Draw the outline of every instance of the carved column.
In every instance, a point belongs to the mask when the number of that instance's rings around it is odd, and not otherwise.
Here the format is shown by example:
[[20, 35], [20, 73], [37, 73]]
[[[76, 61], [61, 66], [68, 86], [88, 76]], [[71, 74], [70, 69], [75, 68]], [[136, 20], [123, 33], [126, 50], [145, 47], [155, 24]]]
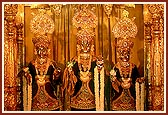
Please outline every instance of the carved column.
[[[17, 53], [17, 60], [18, 68], [18, 72], [22, 70], [20, 69], [22, 69], [24, 65], [24, 60], [25, 62], [24, 57], [24, 46], [23, 31], [23, 23], [20, 22], [20, 23], [16, 25], [17, 31], [17, 50], [18, 48]], [[17, 82], [17, 110], [22, 110], [23, 106], [22, 97], [20, 96], [24, 95], [22, 93], [22, 80], [21, 76], [18, 75], [16, 80]]]
[[151, 33], [151, 24], [152, 23], [148, 22], [146, 23], [145, 24], [145, 28], [144, 26], [145, 33], [145, 37], [144, 41], [145, 39], [144, 43], [145, 41], [144, 48], [144, 53], [145, 51], [144, 56], [145, 61], [144, 59], [145, 65], [144, 63], [145, 67], [144, 65], [145, 68], [144, 75], [147, 82], [146, 83], [147, 91], [146, 89], [146, 93], [147, 99], [146, 100], [147, 108], [145, 109], [150, 110], [152, 109], [152, 92], [150, 91], [152, 91], [151, 87], [152, 89], [151, 85], [152, 81], [151, 83], [152, 71], [150, 71], [154, 69], [152, 69], [153, 67], [151, 61], [151, 57], [152, 59], [151, 54], [152, 50], [151, 49], [151, 44], [152, 40]]
[[162, 102], [161, 106], [162, 110], [165, 110], [167, 108], [164, 108], [164, 93], [165, 93], [164, 89], [165, 91], [164, 86], [164, 80], [165, 82], [164, 77], [164, 16], [162, 13], [160, 21], [160, 33], [161, 31], [160, 36], [160, 40], [159, 41], [160, 45], [159, 43], [160, 49], [160, 59], [161, 57], [160, 62], [160, 66], [161, 78], [161, 82], [160, 80], [161, 84], [161, 91], [159, 92], [163, 92], [161, 94], [162, 99], [161, 97], [161, 104]]
[[152, 88], [151, 90], [152, 94], [151, 99], [152, 97], [152, 110], [164, 110], [164, 90], [164, 82], [163, 84], [164, 78], [164, 48], [163, 39], [164, 41], [163, 26], [164, 28], [163, 18], [164, 10], [163, 12], [164, 6], [163, 4], [150, 4], [152, 5], [148, 5], [149, 12], [152, 14], [152, 21], [151, 30], [152, 42], [151, 46], [153, 50], [151, 57], [153, 57], [153, 59], [151, 59], [151, 61], [153, 68], [151, 71], [153, 70], [153, 72], [151, 76], [152, 78], [152, 82], [151, 86]]
[[17, 62], [16, 64], [17, 58], [16, 60], [17, 54], [17, 50], [16, 35], [16, 31], [15, 20], [17, 12], [17, 7], [19, 7], [15, 4], [5, 4], [4, 7], [4, 110], [11, 111], [16, 110], [17, 98], [16, 80], [17, 74]]

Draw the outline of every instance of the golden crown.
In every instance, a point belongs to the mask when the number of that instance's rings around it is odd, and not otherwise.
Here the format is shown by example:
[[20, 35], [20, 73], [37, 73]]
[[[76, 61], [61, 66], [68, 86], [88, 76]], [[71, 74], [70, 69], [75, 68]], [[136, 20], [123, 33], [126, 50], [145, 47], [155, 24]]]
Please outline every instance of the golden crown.
[[37, 34], [46, 34], [47, 33], [52, 34], [54, 30], [54, 22], [51, 17], [47, 14], [39, 14], [37, 15], [31, 20], [30, 25], [30, 29], [32, 33]]
[[[50, 37], [49, 39], [48, 35], [53, 33], [54, 31], [54, 22], [52, 18], [47, 14], [44, 12], [45, 13], [40, 13], [38, 14], [31, 20], [30, 25], [30, 29], [33, 34], [34, 34], [34, 38], [33, 36], [32, 41], [35, 47], [42, 46], [47, 47], [48, 49], [50, 42]], [[48, 5], [39, 5], [36, 7], [35, 5], [34, 8], [41, 8], [43, 9], [48, 8]]]
[[87, 6], [85, 6], [85, 7], [80, 10], [80, 11], [76, 13], [72, 20], [73, 25], [77, 28], [87, 29], [90, 28], [95, 28], [97, 26], [98, 20], [95, 14], [91, 11], [87, 9]]
[[114, 33], [115, 38], [135, 38], [135, 37], [137, 34], [138, 30], [136, 24], [134, 22], [135, 17], [131, 19], [128, 18], [128, 16], [129, 12], [125, 10], [124, 9], [122, 16], [122, 17], [121, 19], [117, 19], [118, 22], [114, 25], [112, 32]]

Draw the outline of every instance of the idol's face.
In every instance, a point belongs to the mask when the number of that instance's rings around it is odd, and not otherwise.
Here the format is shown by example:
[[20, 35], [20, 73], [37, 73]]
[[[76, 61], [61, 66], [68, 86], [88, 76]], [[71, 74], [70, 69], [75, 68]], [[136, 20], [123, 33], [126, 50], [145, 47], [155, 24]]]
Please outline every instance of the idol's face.
[[77, 45], [77, 50], [78, 54], [90, 54], [94, 52], [94, 46], [91, 42], [85, 41], [80, 41]]
[[119, 52], [121, 61], [126, 62], [128, 62], [130, 58], [130, 51], [128, 50], [122, 49], [124, 50], [122, 50]]
[[91, 45], [89, 43], [85, 42], [82, 41], [81, 48], [81, 53], [90, 53], [91, 49]]
[[[80, 53], [79, 57], [78, 58], [79, 58], [79, 60], [78, 61], [79, 61], [79, 64], [81, 64], [81, 69], [82, 69], [82, 71], [87, 71], [87, 70], [90, 70], [90, 65], [91, 65], [91, 55], [87, 53]], [[79, 60], [80, 60], [80, 61]]]
[[36, 49], [38, 58], [43, 58], [43, 59], [48, 57], [48, 48], [47, 48], [43, 46], [40, 46], [36, 47]]

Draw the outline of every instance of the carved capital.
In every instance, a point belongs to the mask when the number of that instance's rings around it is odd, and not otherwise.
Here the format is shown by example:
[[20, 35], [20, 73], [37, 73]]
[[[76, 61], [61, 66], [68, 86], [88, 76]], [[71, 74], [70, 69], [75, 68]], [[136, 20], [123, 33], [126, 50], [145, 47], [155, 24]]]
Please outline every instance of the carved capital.
[[148, 8], [149, 12], [154, 16], [151, 18], [154, 18], [162, 16], [164, 11], [164, 4], [150, 4], [149, 6], [148, 4]]
[[113, 4], [104, 4], [103, 7], [105, 12], [108, 17], [109, 18], [112, 12], [112, 10]]
[[54, 12], [56, 16], [59, 16], [61, 14], [62, 6], [64, 5], [60, 4], [53, 4], [55, 5], [50, 5], [50, 7]]
[[5, 4], [4, 7], [4, 15], [6, 16], [10, 15], [11, 16], [15, 15], [14, 16], [17, 14], [18, 10], [18, 5], [16, 4]]

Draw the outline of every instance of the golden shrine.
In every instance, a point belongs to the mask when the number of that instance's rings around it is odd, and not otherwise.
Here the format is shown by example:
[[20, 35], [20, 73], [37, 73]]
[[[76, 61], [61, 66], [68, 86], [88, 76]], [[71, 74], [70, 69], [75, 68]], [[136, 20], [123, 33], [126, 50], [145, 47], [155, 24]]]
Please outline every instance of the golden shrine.
[[[118, 4], [111, 2], [107, 3], [98, 3], [92, 4], [88, 2], [88, 4], [72, 3], [69, 2], [65, 3], [57, 2], [29, 4], [13, 3], [4, 2], [2, 5], [3, 35], [3, 52], [2, 56], [3, 60], [3, 68], [2, 81], [3, 87], [2, 92], [2, 100], [4, 111], [43, 110], [43, 111], [54, 110], [62, 111], [82, 109], [84, 111], [88, 109], [95, 111], [125, 111], [129, 110], [138, 111], [165, 111], [166, 108], [165, 103], [165, 88], [166, 84], [165, 77], [165, 30], [165, 2], [148, 4], [143, 3], [131, 4], [124, 2]], [[143, 77], [143, 79], [134, 79], [134, 70], [138, 72], [138, 77]], [[114, 91], [118, 97], [111, 98], [111, 94], [106, 92], [108, 90], [110, 92]], [[53, 87], [54, 93], [49, 88], [47, 84], [51, 83], [51, 87]], [[27, 75], [30, 77], [29, 81], [23, 77]], [[36, 73], [32, 73], [31, 68], [35, 68]], [[33, 85], [34, 79], [38, 84]], [[79, 90], [77, 85], [82, 86]], [[92, 89], [91, 81], [94, 84]], [[25, 74], [20, 74], [21, 70]], [[132, 93], [134, 93], [135, 98], [133, 98]], [[60, 80], [57, 86], [57, 80]], [[130, 89], [133, 85], [134, 89]], [[120, 92], [120, 87], [123, 90]], [[109, 86], [111, 88], [105, 88]], [[33, 91], [37, 93], [35, 95]], [[127, 60], [122, 60], [126, 58]]]

